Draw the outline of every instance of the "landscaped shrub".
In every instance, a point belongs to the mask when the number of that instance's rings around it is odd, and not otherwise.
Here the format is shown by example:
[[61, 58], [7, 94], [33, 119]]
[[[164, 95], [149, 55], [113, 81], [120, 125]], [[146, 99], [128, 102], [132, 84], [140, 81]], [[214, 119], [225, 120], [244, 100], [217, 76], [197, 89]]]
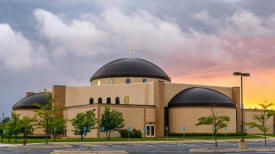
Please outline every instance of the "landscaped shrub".
[[[141, 138], [142, 136], [142, 134], [140, 130], [133, 129], [132, 131], [129, 131], [129, 138]], [[124, 138], [128, 138], [128, 130], [127, 129], [123, 129], [119, 131], [121, 137]]]
[[[175, 137], [190, 136], [212, 136], [212, 133], [169, 133], [168, 135], [172, 137], [172, 136]], [[241, 133], [239, 132], [237, 133], [226, 133], [226, 137], [227, 136], [241, 136]], [[223, 133], [218, 133], [217, 136], [224, 136], [225, 134]], [[247, 136], [247, 133], [244, 132], [244, 136]]]

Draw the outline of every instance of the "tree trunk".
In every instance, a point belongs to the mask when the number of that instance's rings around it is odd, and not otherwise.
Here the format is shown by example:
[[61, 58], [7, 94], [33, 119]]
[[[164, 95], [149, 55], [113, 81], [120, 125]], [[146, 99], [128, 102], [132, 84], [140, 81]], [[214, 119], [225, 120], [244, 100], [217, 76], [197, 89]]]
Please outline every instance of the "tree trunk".
[[81, 134], [81, 141], [83, 141], [83, 134]]
[[46, 120], [46, 144], [48, 144], [48, 134], [49, 136], [48, 129], [48, 120]]
[[215, 147], [217, 148], [218, 147], [217, 142], [217, 133], [215, 131]]
[[[264, 145], [266, 149], [267, 143], [266, 143], [267, 141], [266, 141], [266, 133], [264, 129]], [[264, 128], [265, 129], [265, 128]]]

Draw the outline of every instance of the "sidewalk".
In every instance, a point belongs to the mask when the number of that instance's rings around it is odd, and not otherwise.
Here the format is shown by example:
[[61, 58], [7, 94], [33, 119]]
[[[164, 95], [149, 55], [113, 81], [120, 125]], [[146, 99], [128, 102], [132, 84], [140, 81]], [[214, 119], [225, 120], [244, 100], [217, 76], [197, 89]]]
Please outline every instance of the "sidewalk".
[[[95, 144], [99, 145], [114, 144], [177, 144], [200, 143], [214, 143], [214, 140], [193, 140], [185, 139], [187, 140], [175, 141], [115, 141], [97, 142], [56, 142], [53, 144], [68, 144], [72, 145], [87, 144]], [[219, 143], [235, 143], [240, 141], [240, 139], [230, 139], [226, 140], [218, 140]], [[263, 142], [263, 139], [246, 139], [247, 142]], [[268, 138], [267, 141], [275, 141], [275, 140], [274, 136], [273, 138]]]
[[249, 148], [245, 149], [233, 148], [228, 149], [224, 148], [226, 149], [192, 149], [188, 151], [191, 152], [200, 152], [200, 153], [204, 152], [209, 153], [224, 152], [275, 152], [275, 148]]

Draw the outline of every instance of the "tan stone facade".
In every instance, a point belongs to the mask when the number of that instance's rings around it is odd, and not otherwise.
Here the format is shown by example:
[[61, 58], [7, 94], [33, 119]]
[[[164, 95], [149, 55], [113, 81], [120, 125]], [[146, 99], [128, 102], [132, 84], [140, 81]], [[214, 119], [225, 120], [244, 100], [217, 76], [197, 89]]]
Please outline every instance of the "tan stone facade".
[[[254, 121], [253, 120], [253, 115], [258, 115], [264, 113], [260, 110], [252, 110], [252, 109], [250, 110], [246, 109], [245, 111], [245, 115], [244, 120], [245, 118], [245, 123], [252, 122], [256, 122]], [[274, 132], [274, 116], [270, 118], [267, 122], [266, 126], [270, 128], [267, 133], [268, 134], [273, 134]], [[249, 134], [262, 134], [262, 132], [257, 128], [252, 128], [246, 125], [245, 127], [245, 131]]]
[[[175, 133], [212, 133], [212, 131], [211, 126], [196, 126], [197, 122], [198, 124], [198, 119], [203, 116], [207, 116], [211, 115], [211, 107], [173, 107], [169, 109], [169, 122], [170, 132]], [[230, 117], [230, 122], [226, 123], [228, 124], [226, 131], [222, 130], [221, 131], [220, 133], [226, 132], [227, 133], [235, 133], [236, 131], [236, 120], [235, 122], [236, 116], [236, 109], [231, 108], [215, 107], [217, 108], [212, 108], [216, 115], [225, 115], [229, 117]], [[182, 128], [185, 127], [185, 129]]]

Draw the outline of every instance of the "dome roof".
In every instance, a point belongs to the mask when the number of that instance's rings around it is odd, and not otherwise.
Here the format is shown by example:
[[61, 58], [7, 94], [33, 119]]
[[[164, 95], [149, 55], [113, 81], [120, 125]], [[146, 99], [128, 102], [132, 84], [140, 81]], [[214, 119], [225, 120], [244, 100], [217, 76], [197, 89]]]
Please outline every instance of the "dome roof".
[[33, 104], [38, 104], [42, 106], [46, 105], [47, 103], [47, 95], [48, 97], [49, 93], [36, 93], [38, 94], [34, 94], [30, 96], [25, 97], [19, 101], [14, 105], [13, 105], [12, 109], [14, 110], [19, 109], [38, 109], [38, 107]]
[[97, 79], [105, 78], [118, 77], [140, 77], [155, 78], [162, 79], [170, 81], [170, 79], [166, 73], [160, 68], [156, 65], [148, 61], [142, 59], [136, 58], [125, 58], [121, 59], [115, 60], [105, 65], [96, 72], [90, 79], [90, 81]]
[[193, 88], [189, 88], [184, 90], [180, 92], [175, 96], [172, 99], [168, 104], [169, 107], [190, 106], [208, 106], [227, 107], [235, 107], [235, 104], [230, 98], [223, 94], [215, 90], [206, 88], [195, 87]]

